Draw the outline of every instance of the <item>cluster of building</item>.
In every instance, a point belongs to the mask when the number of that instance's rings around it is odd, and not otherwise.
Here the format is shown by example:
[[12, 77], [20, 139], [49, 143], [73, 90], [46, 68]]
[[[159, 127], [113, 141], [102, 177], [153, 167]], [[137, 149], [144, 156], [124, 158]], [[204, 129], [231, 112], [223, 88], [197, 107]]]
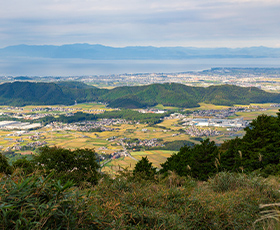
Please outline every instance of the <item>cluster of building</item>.
[[197, 119], [192, 119], [189, 123], [189, 125], [196, 126], [204, 126], [211, 127], [209, 126], [216, 127], [245, 127], [249, 124], [248, 121], [243, 120], [243, 118], [229, 119], [214, 119], [208, 118], [210, 119], [200, 118], [195, 118]]
[[61, 107], [53, 106], [55, 107], [49, 106], [47, 107], [36, 107], [31, 110], [31, 112], [40, 112], [44, 111], [47, 112], [64, 112], [68, 113], [70, 112], [81, 111], [91, 113], [102, 113], [106, 111], [102, 109], [92, 109], [86, 110], [81, 108], [75, 107]]
[[4, 129], [8, 130], [12, 129], [25, 130], [36, 129], [41, 127], [41, 124], [39, 123], [34, 123], [30, 124], [29, 122], [10, 121], [0, 121], [0, 129]]
[[54, 130], [70, 130], [74, 131], [91, 132], [92, 130], [100, 128], [100, 131], [112, 131], [118, 129], [116, 128], [111, 128], [110, 126], [125, 124], [132, 124], [132, 122], [131, 121], [127, 121], [124, 119], [100, 119], [102, 120], [94, 121], [87, 121], [83, 122], [69, 123], [53, 122], [47, 125], [46, 127], [49, 127], [53, 129]]
[[15, 111], [16, 110], [23, 111], [23, 107], [17, 107], [10, 106], [6, 107], [3, 107], [0, 109], [4, 110], [8, 110]]
[[193, 137], [210, 136], [216, 136], [221, 135], [219, 134], [221, 133], [216, 130], [208, 128], [210, 129], [199, 129], [195, 126], [192, 126], [190, 127], [189, 128], [185, 130], [187, 134]]
[[164, 110], [152, 109], [142, 109], [137, 111], [140, 113], [152, 113], [159, 114], [163, 114], [166, 112]]
[[280, 107], [280, 104], [278, 103], [274, 103], [276, 104], [271, 104], [270, 107]]
[[209, 116], [214, 117], [222, 119], [230, 116], [234, 116], [238, 109], [233, 107], [233, 108], [226, 109], [222, 110], [198, 110], [193, 112], [193, 117], [211, 117]]
[[169, 116], [164, 117], [164, 120], [177, 119], [182, 119], [186, 118], [186, 115], [184, 115], [180, 113], [172, 113], [174, 114], [170, 114]]
[[[11, 147], [7, 147], [5, 151], [8, 151], [13, 150], [18, 151], [23, 149], [36, 148], [44, 146], [48, 144], [46, 141], [36, 141], [34, 142], [30, 142], [28, 143], [24, 146], [22, 146], [18, 143]], [[19, 142], [21, 142], [20, 140]]]
[[159, 147], [165, 146], [162, 143], [161, 144], [157, 138], [152, 138], [154, 139], [148, 139], [142, 140], [138, 139], [131, 141], [129, 140], [131, 139], [126, 139], [125, 141], [125, 145], [129, 148], [140, 147], [138, 146], [143, 147], [141, 146], [150, 147], [157, 147], [161, 146]]
[[31, 109], [31, 112], [43, 112], [41, 111], [47, 112], [52, 111], [67, 112], [71, 112], [77, 110], [76, 108], [66, 107], [53, 107], [50, 106], [46, 107], [36, 107]]

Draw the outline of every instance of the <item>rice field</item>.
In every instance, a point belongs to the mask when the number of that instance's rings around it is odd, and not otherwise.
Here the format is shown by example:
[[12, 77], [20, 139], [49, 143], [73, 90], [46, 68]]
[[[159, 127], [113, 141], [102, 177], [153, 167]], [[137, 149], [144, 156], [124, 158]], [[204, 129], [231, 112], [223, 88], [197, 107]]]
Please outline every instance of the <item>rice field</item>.
[[153, 108], [161, 110], [178, 110], [179, 108], [179, 107], [165, 106], [161, 104], [159, 104], [153, 107]]
[[230, 106], [223, 106], [210, 104], [202, 103], [197, 103], [201, 106], [200, 107], [192, 108], [185, 109], [188, 110], [218, 110], [230, 108]]
[[[158, 150], [154, 150], [152, 151], [144, 151], [130, 152], [131, 155], [138, 160], [141, 160], [143, 156], [144, 157], [146, 156], [153, 165], [153, 166], [157, 168], [161, 168], [160, 164], [164, 163], [168, 157], [169, 157], [176, 151]], [[113, 159], [106, 164], [102, 169], [102, 172], [105, 172], [110, 174], [114, 174], [120, 170], [126, 169], [131, 170], [133, 170], [137, 161], [129, 157], [121, 157], [117, 159]]]
[[[164, 140], [162, 142], [178, 140], [190, 140], [190, 136], [184, 133], [180, 134], [178, 130], [182, 128], [182, 126], [178, 125], [179, 119], [168, 119], [170, 120], [165, 120], [161, 123], [154, 126], [149, 126], [145, 124], [123, 124], [109, 127], [114, 129], [113, 131], [97, 132], [60, 131], [53, 131], [45, 127], [35, 131], [31, 131], [20, 136], [6, 136], [9, 134], [13, 134], [15, 131], [0, 130], [0, 150], [4, 150], [8, 147], [12, 147], [16, 145], [23, 146], [31, 142], [40, 141], [46, 141], [49, 146], [58, 146], [71, 149], [82, 148], [87, 148], [94, 149], [99, 153], [111, 154], [116, 151], [122, 150], [123, 148], [119, 143], [119, 139], [124, 138], [137, 138], [141, 140], [157, 138]], [[154, 167], [160, 168], [160, 164], [164, 163], [166, 159], [175, 151], [154, 150], [152, 151], [145, 151], [135, 152], [131, 151], [132, 156], [139, 160], [143, 157], [147, 156], [152, 163]], [[119, 168], [126, 168], [133, 169], [137, 161], [129, 157], [123, 157], [118, 159], [114, 159], [104, 166], [102, 170], [109, 173], [113, 173], [119, 170]], [[252, 120], [261, 114], [274, 115], [277, 113], [279, 108], [274, 108], [270, 107], [270, 104], [253, 104], [253, 106], [259, 106], [268, 110], [262, 111], [258, 111], [237, 113], [238, 117], [244, 117], [245, 120]], [[71, 107], [83, 110], [106, 109], [105, 105], [94, 103], [86, 103], [70, 106]], [[215, 137], [211, 137], [209, 138], [219, 144], [229, 139], [234, 138], [224, 134], [227, 133], [226, 128], [218, 128], [223, 134]], [[201, 107], [198, 109], [222, 109], [229, 108], [226, 106], [215, 106], [215, 105], [200, 103]], [[23, 112], [31, 111], [32, 108], [37, 107], [48, 107], [46, 106], [25, 106]], [[40, 138], [32, 141], [29, 137], [35, 134], [40, 132]], [[159, 104], [158, 109], [176, 109], [169, 107], [165, 107]], [[107, 140], [113, 136], [117, 138], [113, 140]], [[17, 142], [17, 140], [22, 138], [23, 142]], [[191, 140], [192, 142], [199, 143], [199, 142]], [[26, 150], [24, 154], [29, 153]]]
[[161, 167], [160, 164], [164, 163], [168, 157], [169, 157], [174, 153], [177, 151], [159, 150], [153, 150], [151, 151], [144, 151], [130, 152], [130, 154], [134, 157], [139, 160], [143, 159], [141, 158], [147, 156], [147, 157], [151, 163], [152, 161], [153, 166], [159, 168]]
[[117, 159], [113, 159], [104, 166], [101, 170], [103, 172], [105, 172], [109, 174], [114, 174], [119, 171], [124, 169], [133, 170], [137, 161], [136, 161], [129, 157], [121, 157]]

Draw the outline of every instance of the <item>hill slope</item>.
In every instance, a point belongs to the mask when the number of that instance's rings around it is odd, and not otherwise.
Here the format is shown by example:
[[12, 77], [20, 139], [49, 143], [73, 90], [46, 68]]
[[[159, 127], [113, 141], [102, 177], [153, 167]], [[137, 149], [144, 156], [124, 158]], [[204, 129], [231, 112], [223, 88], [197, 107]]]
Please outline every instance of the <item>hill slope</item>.
[[280, 103], [280, 94], [266, 92], [254, 87], [246, 88], [231, 85], [211, 86], [207, 88], [199, 87], [192, 87], [176, 83], [156, 84], [142, 86], [124, 87], [120, 87], [109, 90], [89, 86], [80, 82], [37, 83], [29, 82], [21, 82], [5, 83], [0, 86], [0, 105], [7, 105], [21, 106], [30, 104], [37, 105], [49, 105], [60, 104], [69, 105], [74, 104], [75, 101], [80, 102], [87, 102], [98, 101], [108, 103], [110, 107], [129, 108], [141, 108], [153, 106], [160, 104], [167, 106], [172, 106], [185, 108], [198, 107], [200, 102], [204, 102], [219, 105], [247, 104], [252, 103], [264, 103], [269, 102], [276, 103]]

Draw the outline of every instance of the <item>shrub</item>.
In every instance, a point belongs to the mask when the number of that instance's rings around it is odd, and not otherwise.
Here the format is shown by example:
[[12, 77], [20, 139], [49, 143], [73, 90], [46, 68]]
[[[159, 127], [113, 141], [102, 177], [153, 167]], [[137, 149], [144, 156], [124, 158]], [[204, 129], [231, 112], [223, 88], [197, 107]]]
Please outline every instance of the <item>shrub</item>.
[[235, 190], [241, 187], [247, 186], [249, 181], [248, 180], [245, 174], [241, 174], [226, 172], [221, 172], [217, 174], [214, 177], [208, 180], [210, 187], [216, 192], [223, 192]]
[[146, 155], [146, 157], [142, 157], [142, 159], [136, 163], [135, 167], [133, 171], [133, 174], [135, 178], [140, 178], [148, 180], [153, 180], [156, 173], [156, 168], [153, 167], [151, 161], [150, 163], [148, 159]]
[[13, 176], [5, 180], [3, 178], [0, 182], [0, 195], [1, 199], [0, 212], [0, 228], [3, 229], [74, 229], [97, 229], [94, 208], [87, 205], [91, 195], [88, 193], [83, 193], [73, 187], [73, 182], [68, 181], [62, 184], [60, 180], [51, 180], [52, 174], [45, 178], [35, 175], [25, 178]]
[[96, 184], [99, 176], [98, 170], [99, 166], [97, 162], [96, 155], [95, 151], [91, 149], [79, 149], [73, 150], [56, 147], [42, 147], [38, 156], [34, 156], [34, 163], [41, 169], [45, 170], [47, 174], [53, 171], [55, 172], [55, 177], [60, 179], [64, 182], [69, 180], [73, 180], [77, 185], [81, 185], [85, 183]]
[[36, 169], [34, 163], [28, 160], [24, 157], [25, 158], [17, 159], [14, 163], [13, 161], [12, 166], [14, 169], [19, 168], [21, 169], [23, 173], [28, 174], [32, 173]]
[[223, 172], [221, 172], [217, 174], [212, 178], [208, 180], [208, 183], [211, 189], [215, 192], [224, 192], [237, 190], [248, 189], [254, 190], [271, 198], [275, 198], [279, 197], [279, 193], [277, 191], [277, 186], [273, 186], [270, 184], [268, 184], [267, 180], [253, 173], [249, 174], [237, 173]]
[[10, 174], [12, 173], [12, 169], [8, 162], [7, 158], [2, 154], [0, 152], [0, 173]]

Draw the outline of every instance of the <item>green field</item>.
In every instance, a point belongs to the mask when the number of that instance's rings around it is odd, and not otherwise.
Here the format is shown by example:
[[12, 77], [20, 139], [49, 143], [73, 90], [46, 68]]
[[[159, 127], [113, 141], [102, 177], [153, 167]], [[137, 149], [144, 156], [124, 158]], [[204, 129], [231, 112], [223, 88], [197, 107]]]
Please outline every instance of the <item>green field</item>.
[[202, 103], [197, 103], [201, 106], [199, 107], [185, 109], [188, 110], [218, 110], [230, 108], [230, 106], [223, 106], [210, 104]]
[[[243, 120], [252, 120], [256, 118], [256, 117], [260, 115], [265, 114], [269, 116], [276, 116], [279, 111], [279, 108], [275, 107], [270, 107], [270, 104], [272, 103], [268, 103], [264, 104], [250, 104], [253, 106], [258, 106], [268, 110], [263, 111], [259, 111], [245, 112], [237, 112], [236, 115], [245, 119]], [[251, 107], [249, 107], [252, 109], [255, 109]], [[240, 106], [239, 104], [238, 106]]]
[[[168, 157], [169, 157], [176, 151], [158, 150], [155, 150], [151, 151], [144, 151], [130, 152], [132, 156], [138, 160], [141, 160], [143, 156], [144, 158], [146, 155], [150, 162], [152, 162], [153, 166], [157, 168], [161, 168], [160, 164], [164, 163]], [[113, 174], [120, 170], [122, 170], [125, 168], [132, 170], [137, 162], [137, 161], [129, 157], [121, 157], [117, 159], [113, 159], [105, 165], [102, 169], [103, 172], [106, 172], [110, 174]]]
[[104, 172], [111, 174], [114, 174], [120, 170], [124, 170], [122, 169], [127, 168], [128, 170], [132, 170], [137, 162], [129, 157], [121, 157], [117, 159], [113, 159], [104, 166], [101, 171]]
[[161, 105], [163, 104], [159, 104], [153, 107], [153, 108], [161, 110], [177, 110], [180, 108], [176, 107], [168, 106]]
[[139, 160], [143, 159], [141, 158], [147, 156], [147, 157], [151, 163], [152, 161], [153, 166], [159, 168], [161, 167], [160, 164], [164, 163], [168, 157], [169, 157], [174, 153], [177, 151], [159, 150], [153, 150], [151, 151], [144, 151], [134, 152], [130, 152], [132, 156]]
[[[25, 133], [20, 136], [6, 136], [17, 132], [13, 130], [0, 130], [0, 149], [3, 151], [16, 145], [23, 146], [36, 141], [46, 141], [48, 145], [74, 149], [79, 148], [94, 148], [98, 153], [109, 154], [124, 149], [120, 144], [120, 138], [137, 138], [141, 140], [149, 140], [155, 138], [164, 140], [162, 142], [178, 140], [184, 140], [191, 141], [198, 144], [200, 142], [192, 140], [190, 136], [184, 133], [180, 133], [179, 130], [183, 127], [179, 125], [180, 119], [168, 119], [156, 125], [138, 124], [125, 124], [112, 126], [108, 127], [116, 129], [112, 131], [98, 132], [61, 131], [54, 131], [50, 128], [44, 127], [38, 130], [32, 131]], [[161, 163], [165, 162], [166, 160], [174, 151], [153, 150], [153, 151], [131, 152], [132, 156], [139, 160], [146, 155], [151, 162], [152, 162], [155, 167], [159, 168]], [[237, 116], [232, 118], [242, 117], [246, 120], [251, 120], [262, 114], [273, 115], [275, 116], [279, 108], [270, 107], [270, 104], [252, 104], [250, 108], [253, 106], [259, 106], [266, 109], [265, 111], [257, 111], [237, 113]], [[128, 157], [124, 158], [114, 159], [102, 169], [111, 173], [118, 170], [119, 166], [133, 168], [136, 162], [136, 161]], [[106, 109], [104, 104], [90, 103], [77, 104], [79, 105], [69, 106], [79, 110], [83, 110]], [[224, 128], [216, 128], [224, 134], [212, 137], [209, 138], [219, 144], [220, 144], [229, 139], [234, 138], [227, 135], [228, 131]], [[196, 109], [224, 109], [229, 107], [200, 103], [201, 107]], [[46, 106], [25, 106], [21, 112], [30, 112], [33, 107], [48, 107]], [[40, 134], [39, 139], [34, 140], [30, 139], [30, 136], [37, 135], [38, 131]], [[176, 109], [160, 105], [156, 108], [163, 109]], [[106, 139], [114, 136], [117, 138], [110, 141]], [[17, 142], [20, 138], [24, 142]], [[24, 154], [28, 153], [27, 150]]]

